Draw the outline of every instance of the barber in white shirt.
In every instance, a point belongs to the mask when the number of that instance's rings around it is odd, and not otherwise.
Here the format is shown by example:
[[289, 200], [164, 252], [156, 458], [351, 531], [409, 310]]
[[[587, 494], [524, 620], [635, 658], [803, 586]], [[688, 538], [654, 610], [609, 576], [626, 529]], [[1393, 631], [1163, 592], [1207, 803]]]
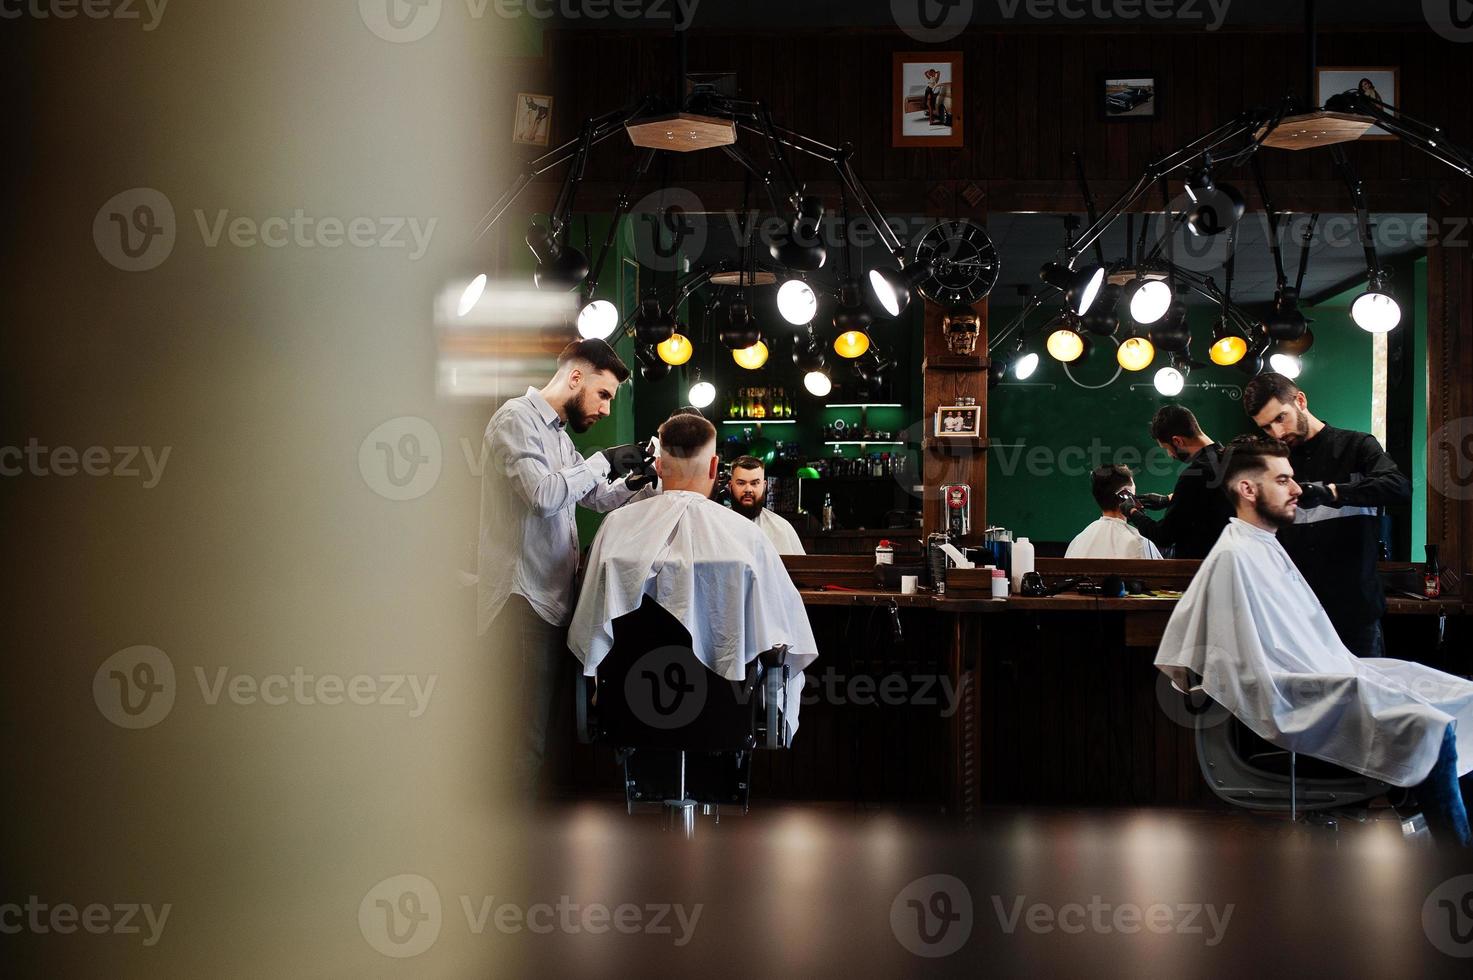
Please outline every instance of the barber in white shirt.
[[751, 456], [741, 456], [732, 463], [728, 492], [734, 511], [751, 520], [763, 531], [779, 554], [804, 555], [805, 551], [793, 525], [766, 506], [766, 492], [765, 467], [761, 461]]
[[563, 675], [572, 678], [572, 660], [566, 648], [566, 627], [571, 615], [579, 552], [575, 505], [606, 513], [634, 498], [634, 487], [654, 479], [637, 447], [620, 446], [582, 458], [565, 430], [582, 433], [607, 415], [618, 387], [631, 372], [607, 342], [588, 339], [569, 344], [559, 356], [556, 373], [544, 387], [505, 401], [492, 416], [484, 434], [487, 455], [482, 477], [479, 553], [478, 630], [506, 656], [507, 725], [519, 726], [515, 764], [521, 790], [534, 790], [540, 774], [550, 721]]

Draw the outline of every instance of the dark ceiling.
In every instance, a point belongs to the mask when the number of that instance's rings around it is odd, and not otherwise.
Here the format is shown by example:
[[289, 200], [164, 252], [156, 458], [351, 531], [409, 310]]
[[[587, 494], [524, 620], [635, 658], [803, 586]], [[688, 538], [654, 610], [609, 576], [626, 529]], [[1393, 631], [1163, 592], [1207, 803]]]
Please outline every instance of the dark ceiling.
[[[595, 4], [569, 0], [546, 0], [537, 7], [551, 11], [549, 27], [618, 30], [646, 29], [669, 30], [674, 17], [688, 11], [694, 30], [743, 30], [895, 27], [897, 23], [896, 9], [903, 13], [923, 6], [930, 18], [963, 17], [972, 26], [1066, 29], [1079, 27], [1184, 30], [1204, 29], [1295, 28], [1304, 23], [1305, 0], [943, 0], [689, 0], [639, 0], [646, 15], [635, 18], [616, 15], [615, 10], [631, 9], [629, 0], [612, 0], [598, 5], [599, 15], [587, 13]], [[1419, 0], [1322, 0], [1315, 6], [1320, 29], [1382, 25], [1425, 25]], [[1169, 10], [1171, 16], [1147, 16], [1144, 11]]]

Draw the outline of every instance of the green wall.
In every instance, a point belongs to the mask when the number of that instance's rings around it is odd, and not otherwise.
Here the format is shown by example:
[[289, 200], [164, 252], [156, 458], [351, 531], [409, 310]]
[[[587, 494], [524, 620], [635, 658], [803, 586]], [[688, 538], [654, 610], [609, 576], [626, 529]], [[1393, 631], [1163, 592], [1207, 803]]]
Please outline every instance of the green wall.
[[[1150, 440], [1148, 424], [1157, 407], [1172, 401], [1190, 407], [1209, 436], [1223, 442], [1252, 429], [1238, 400], [1248, 377], [1238, 370], [1211, 365], [1193, 370], [1183, 395], [1170, 400], [1155, 391], [1152, 376], [1165, 362], [1161, 354], [1150, 368], [1136, 373], [1123, 371], [1110, 383], [1116, 368], [1114, 343], [1106, 339], [1070, 370], [1082, 385], [1106, 385], [1093, 391], [1070, 380], [1063, 366], [1044, 354], [1039, 369], [1027, 384], [1009, 381], [993, 389], [989, 401], [988, 521], [1043, 542], [1066, 542], [1100, 514], [1090, 495], [1088, 473], [1093, 466], [1116, 461], [1136, 470], [1138, 492], [1170, 492], [1181, 467]], [[1301, 381], [1318, 416], [1336, 426], [1366, 430], [1370, 424], [1371, 343], [1369, 335], [1353, 326], [1344, 312], [1320, 307], [1314, 312], [1316, 343], [1305, 357]], [[1204, 361], [1215, 311], [1203, 307], [1190, 315], [1194, 357]], [[1008, 323], [1015, 311], [993, 309], [991, 322]], [[1030, 336], [1030, 346], [1041, 350], [1044, 338], [1036, 326]]]

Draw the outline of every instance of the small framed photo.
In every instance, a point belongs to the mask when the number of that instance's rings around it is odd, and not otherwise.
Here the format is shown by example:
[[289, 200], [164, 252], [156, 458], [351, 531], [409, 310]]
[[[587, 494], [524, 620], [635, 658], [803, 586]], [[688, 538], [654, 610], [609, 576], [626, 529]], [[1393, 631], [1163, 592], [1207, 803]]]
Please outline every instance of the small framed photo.
[[516, 94], [512, 143], [541, 146], [547, 146], [549, 142], [553, 96], [520, 92]]
[[961, 51], [947, 52], [895, 52], [893, 59], [892, 147], [960, 147], [964, 145], [963, 61]]
[[1102, 118], [1107, 121], [1149, 121], [1158, 118], [1161, 113], [1161, 84], [1153, 71], [1117, 71], [1100, 74], [1098, 98]]
[[934, 435], [938, 437], [967, 438], [980, 438], [982, 434], [982, 408], [976, 405], [941, 406], [936, 410]]
[[[1361, 94], [1384, 103], [1388, 110], [1394, 108], [1399, 97], [1399, 67], [1322, 67], [1317, 69], [1317, 104], [1323, 106], [1330, 97], [1345, 91], [1359, 90]], [[1373, 126], [1359, 138], [1390, 140], [1397, 138], [1379, 126]]]

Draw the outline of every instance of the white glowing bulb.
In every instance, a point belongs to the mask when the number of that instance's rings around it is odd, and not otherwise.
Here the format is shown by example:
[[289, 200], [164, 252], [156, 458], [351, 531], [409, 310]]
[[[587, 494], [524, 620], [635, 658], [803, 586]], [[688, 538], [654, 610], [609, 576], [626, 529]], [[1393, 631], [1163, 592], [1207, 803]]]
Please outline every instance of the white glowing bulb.
[[830, 376], [825, 371], [810, 371], [804, 377], [804, 385], [808, 392], [817, 397], [825, 397], [832, 391], [832, 382]]
[[1166, 314], [1171, 305], [1172, 299], [1172, 289], [1164, 280], [1146, 280], [1134, 291], [1130, 299], [1130, 316], [1138, 323], [1145, 325], [1154, 323]]
[[698, 408], [704, 408], [712, 404], [716, 396], [716, 387], [709, 381], [699, 381], [691, 386], [688, 393], [688, 400], [691, 405]]
[[577, 318], [577, 327], [579, 335], [586, 339], [607, 339], [618, 326], [619, 314], [613, 303], [601, 299], [592, 301], [583, 307]]
[[487, 284], [487, 274], [478, 274], [467, 286], [460, 297], [457, 307], [457, 317], [464, 317], [479, 301]]
[[1018, 359], [1014, 368], [1015, 377], [1020, 381], [1029, 378], [1038, 369], [1040, 358], [1036, 352], [1028, 352]]
[[1158, 392], [1165, 396], [1172, 397], [1180, 394], [1184, 388], [1185, 380], [1181, 372], [1176, 367], [1166, 366], [1157, 371], [1154, 377], [1154, 384]]
[[809, 323], [817, 313], [817, 298], [812, 288], [800, 279], [790, 279], [779, 288], [777, 295], [778, 310], [785, 320], [791, 324], [800, 326]]

